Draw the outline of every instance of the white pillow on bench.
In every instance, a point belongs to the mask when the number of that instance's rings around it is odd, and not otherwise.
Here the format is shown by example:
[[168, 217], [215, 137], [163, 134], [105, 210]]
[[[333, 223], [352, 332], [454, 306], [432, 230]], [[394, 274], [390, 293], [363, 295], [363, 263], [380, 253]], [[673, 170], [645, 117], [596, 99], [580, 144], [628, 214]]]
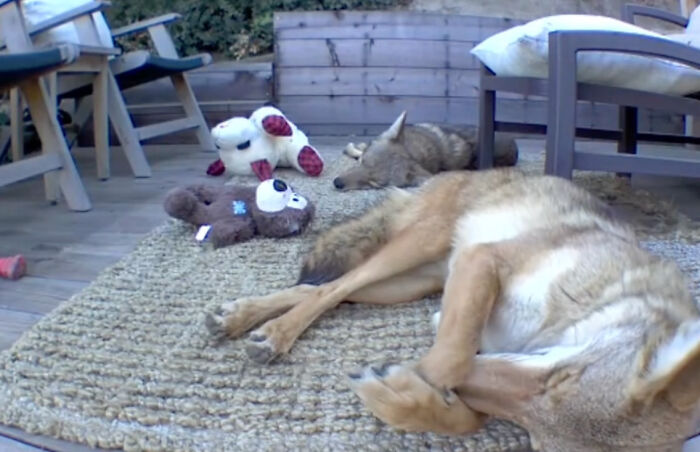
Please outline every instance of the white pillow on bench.
[[[27, 23], [32, 26], [89, 2], [89, 0], [21, 0], [22, 12]], [[70, 43], [81, 44], [75, 25], [71, 23], [67, 23], [41, 34], [35, 42], [38, 44], [59, 43]], [[102, 14], [98, 12], [93, 14], [93, 19], [95, 23], [100, 41], [100, 43], [81, 43], [87, 45], [113, 47], [113, 41], [109, 27]]]
[[[548, 78], [548, 36], [550, 32], [562, 30], [611, 31], [631, 33], [672, 40], [658, 33], [609, 17], [589, 15], [558, 15], [541, 18], [501, 32], [486, 39], [471, 50], [477, 58], [497, 75]], [[577, 64], [577, 77], [578, 81], [673, 95], [684, 95], [700, 91], [700, 71], [675, 62], [658, 58], [611, 52], [587, 51], [578, 53]]]

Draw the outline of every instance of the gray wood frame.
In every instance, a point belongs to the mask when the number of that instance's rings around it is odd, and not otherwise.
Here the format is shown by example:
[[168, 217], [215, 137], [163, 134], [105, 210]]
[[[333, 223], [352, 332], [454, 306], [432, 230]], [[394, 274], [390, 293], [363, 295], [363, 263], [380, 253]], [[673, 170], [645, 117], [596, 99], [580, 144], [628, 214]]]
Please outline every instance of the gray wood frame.
[[[62, 45], [55, 50], [61, 55], [57, 64], [47, 66], [46, 73], [30, 73], [25, 80], [18, 81], [17, 86], [27, 103], [35, 123], [36, 129], [42, 144], [42, 155], [13, 163], [0, 166], [0, 186], [39, 175], [50, 175], [45, 179], [47, 186], [56, 185], [52, 192], [63, 194], [69, 207], [73, 210], [80, 211], [90, 210], [91, 204], [69, 151], [61, 129], [55, 114], [55, 102], [41, 76], [74, 62], [78, 59], [80, 52], [76, 46]], [[35, 51], [19, 9], [19, 0], [1, 0], [0, 5], [0, 32], [6, 44], [7, 50], [10, 54], [23, 54], [30, 56]]]
[[[210, 135], [209, 129], [184, 71], [205, 66], [211, 63], [211, 55], [203, 54], [183, 58], [179, 57], [172, 39], [165, 26], [179, 19], [180, 14], [168, 14], [132, 24], [112, 31], [113, 38], [144, 32], [149, 34], [155, 52], [137, 51], [120, 56], [111, 61], [108, 77], [108, 89], [109, 117], [129, 162], [135, 177], [151, 177], [151, 170], [142, 147], [142, 141], [156, 137], [186, 130], [193, 130], [203, 150], [216, 150]], [[135, 84], [146, 83], [166, 76], [170, 79], [177, 97], [185, 112], [184, 118], [150, 124], [136, 128], [129, 115], [120, 86], [120, 76], [150, 66], [156, 66], [156, 71], [161, 60], [171, 68], [162, 70], [158, 77], [149, 77]], [[58, 89], [58, 97], [72, 97], [77, 95], [71, 94], [86, 83], [73, 79]], [[84, 108], [76, 114], [76, 121], [79, 125], [86, 120], [90, 113], [89, 109]], [[104, 178], [109, 177], [109, 166], [102, 171]], [[80, 93], [76, 96], [80, 99], [84, 93]], [[83, 106], [90, 105], [81, 100]], [[177, 65], [185, 68], [178, 70]], [[127, 88], [133, 86], [133, 82]]]
[[[549, 78], [545, 80], [526, 77], [503, 77], [494, 75], [488, 68], [482, 66], [480, 85], [479, 113], [480, 119], [480, 169], [493, 166], [493, 138], [495, 130], [528, 133], [547, 133], [545, 172], [570, 179], [574, 169], [691, 177], [700, 177], [700, 160], [677, 159], [669, 157], [649, 157], [636, 155], [637, 142], [641, 140], [670, 143], [689, 143], [700, 144], [700, 138], [673, 134], [641, 133], [637, 132], [637, 108], [648, 108], [683, 114], [700, 115], [700, 101], [690, 96], [672, 96], [627, 89], [576, 82], [576, 54], [580, 51], [611, 51], [653, 56], [672, 60], [700, 69], [700, 50], [679, 43], [626, 33], [568, 31], [551, 33], [549, 37]], [[496, 108], [495, 99], [497, 91], [503, 91], [548, 96], [548, 117], [546, 125], [502, 122], [496, 121]], [[620, 130], [576, 128], [576, 103], [581, 100], [611, 103], [620, 106]], [[577, 151], [574, 147], [576, 136], [618, 141], [618, 155], [611, 155]], [[631, 14], [652, 15], [651, 8], [636, 8], [629, 10]], [[652, 16], [668, 20], [670, 14]]]

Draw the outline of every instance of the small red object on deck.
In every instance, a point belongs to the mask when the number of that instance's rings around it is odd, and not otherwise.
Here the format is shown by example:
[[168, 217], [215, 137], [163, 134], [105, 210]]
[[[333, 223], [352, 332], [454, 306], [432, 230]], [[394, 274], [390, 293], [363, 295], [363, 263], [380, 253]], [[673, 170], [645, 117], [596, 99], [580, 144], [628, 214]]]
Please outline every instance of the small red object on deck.
[[26, 272], [26, 261], [22, 255], [18, 255], [10, 257], [4, 257], [0, 258], [0, 277], [6, 279], [15, 280], [21, 278]]

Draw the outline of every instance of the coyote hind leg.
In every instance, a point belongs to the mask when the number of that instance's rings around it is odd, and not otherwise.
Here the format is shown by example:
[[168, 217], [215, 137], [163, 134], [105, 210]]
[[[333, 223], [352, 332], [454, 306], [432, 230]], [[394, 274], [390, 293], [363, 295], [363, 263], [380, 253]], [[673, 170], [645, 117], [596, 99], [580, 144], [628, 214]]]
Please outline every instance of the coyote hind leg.
[[442, 304], [442, 312], [435, 343], [428, 353], [414, 366], [390, 366], [387, 371], [380, 371], [370, 368], [359, 374], [351, 376], [351, 387], [371, 412], [385, 422], [402, 429], [413, 431], [429, 431], [458, 434], [473, 431], [481, 425], [483, 416], [469, 408], [453, 391], [456, 387], [463, 385], [473, 367], [474, 358], [479, 347], [479, 339], [485, 323], [500, 292], [500, 281], [496, 259], [492, 247], [481, 245], [463, 251], [455, 255], [445, 286]]

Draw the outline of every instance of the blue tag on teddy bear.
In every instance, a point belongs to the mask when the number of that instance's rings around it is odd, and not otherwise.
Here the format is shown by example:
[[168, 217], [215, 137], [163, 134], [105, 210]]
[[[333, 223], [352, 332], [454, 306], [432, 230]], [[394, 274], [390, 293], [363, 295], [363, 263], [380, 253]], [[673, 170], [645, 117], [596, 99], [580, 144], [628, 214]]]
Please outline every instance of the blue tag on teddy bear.
[[247, 212], [247, 207], [245, 202], [240, 200], [236, 200], [232, 202], [232, 206], [233, 214], [236, 215], [245, 215]]

